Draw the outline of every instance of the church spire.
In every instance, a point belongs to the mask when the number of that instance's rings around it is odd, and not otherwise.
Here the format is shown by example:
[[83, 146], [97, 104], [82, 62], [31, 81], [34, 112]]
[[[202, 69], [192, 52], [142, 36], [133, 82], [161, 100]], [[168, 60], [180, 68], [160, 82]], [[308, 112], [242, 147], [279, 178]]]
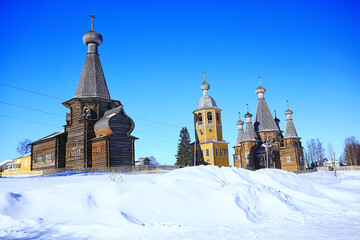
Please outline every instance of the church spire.
[[278, 131], [278, 128], [267, 104], [264, 97], [264, 93], [267, 92], [265, 88], [261, 86], [260, 79], [260, 77], [258, 77], [259, 81], [259, 86], [260, 87], [256, 88], [255, 92], [258, 96], [258, 101], [254, 122], [255, 131], [257, 132], [266, 131]]
[[245, 131], [243, 141], [256, 141], [256, 137], [255, 133], [251, 120], [252, 114], [250, 114], [248, 108], [248, 104], [246, 104], [247, 106], [247, 112], [244, 116], [246, 120], [246, 122]]
[[237, 121], [238, 129], [238, 137], [237, 135], [236, 145], [239, 145], [243, 140], [244, 136], [244, 132], [243, 127], [244, 123], [241, 119], [241, 116], [239, 111], [239, 120]]
[[297, 132], [295, 128], [294, 124], [292, 120], [292, 118], [293, 110], [292, 112], [289, 108], [288, 100], [286, 100], [288, 109], [285, 112], [286, 118], [287, 116], [286, 125], [285, 134], [285, 138], [298, 138]]
[[83, 37], [83, 41], [88, 47], [88, 51], [84, 65], [81, 74], [74, 97], [75, 98], [79, 98], [98, 97], [108, 99], [110, 99], [110, 95], [107, 86], [104, 74], [102, 68], [98, 52], [98, 47], [102, 44], [103, 40], [102, 36], [94, 30], [94, 25], [93, 21], [95, 17], [92, 15], [89, 16], [92, 18], [92, 28], [89, 32], [85, 33]]

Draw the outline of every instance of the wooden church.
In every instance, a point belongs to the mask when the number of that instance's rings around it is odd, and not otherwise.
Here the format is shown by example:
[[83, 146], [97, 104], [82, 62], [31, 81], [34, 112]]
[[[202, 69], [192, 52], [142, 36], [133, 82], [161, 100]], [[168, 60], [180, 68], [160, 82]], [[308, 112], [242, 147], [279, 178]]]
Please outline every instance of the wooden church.
[[66, 124], [63, 130], [52, 134], [36, 141], [31, 144], [31, 155], [32, 169], [37, 170], [57, 168], [64, 168], [75, 169], [93, 167], [133, 166], [135, 164], [134, 151], [134, 142], [137, 138], [130, 135], [134, 128], [134, 122], [125, 112], [123, 106], [120, 101], [111, 99], [102, 68], [98, 52], [98, 47], [103, 41], [102, 35], [94, 31], [93, 18], [92, 20], [92, 29], [83, 35], [83, 42], [88, 46], [88, 50], [84, 64], [74, 97], [62, 104], [70, 110], [66, 115]]
[[237, 167], [253, 169], [268, 168], [276, 168], [291, 171], [295, 171], [304, 170], [305, 168], [303, 149], [301, 142], [294, 125], [292, 118], [293, 111], [288, 108], [285, 112], [286, 118], [287, 116], [285, 134], [281, 130], [279, 124], [280, 120], [276, 116], [276, 114], [274, 119], [264, 97], [266, 90], [263, 86], [262, 88], [259, 77], [259, 87], [254, 91], [258, 96], [258, 102], [254, 121], [254, 125], [251, 120], [252, 116], [248, 111], [244, 116], [246, 120], [245, 127], [245, 132], [243, 128], [244, 123], [241, 119], [237, 122], [238, 128], [238, 134], [236, 144], [234, 147], [235, 151], [234, 158], [234, 166]]

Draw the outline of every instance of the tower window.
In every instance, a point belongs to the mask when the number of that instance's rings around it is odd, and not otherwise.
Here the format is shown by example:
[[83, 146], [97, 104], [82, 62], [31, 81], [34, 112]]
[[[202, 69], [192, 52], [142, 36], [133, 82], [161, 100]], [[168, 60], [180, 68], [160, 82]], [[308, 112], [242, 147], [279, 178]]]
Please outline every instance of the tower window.
[[207, 114], [208, 124], [212, 124], [213, 119], [212, 114], [213, 113], [209, 112]]
[[36, 164], [37, 160], [37, 156], [34, 157], [34, 161]]
[[209, 149], [206, 149], [206, 156], [209, 156]]
[[290, 157], [287, 157], [287, 163], [290, 163], [291, 162]]
[[99, 145], [97, 148], [97, 153], [100, 153], [101, 151], [101, 147]]
[[215, 151], [215, 155], [218, 156], [218, 149], [216, 147]]
[[220, 149], [220, 156], [222, 156], [222, 149]]
[[77, 149], [77, 156], [80, 156], [80, 149]]
[[202, 116], [202, 115], [200, 112], [198, 115], [198, 124], [201, 125], [203, 121]]
[[123, 147], [122, 146], [118, 146], [118, 151], [119, 153], [123, 152]]
[[51, 160], [54, 160], [54, 153], [51, 153]]
[[216, 119], [217, 123], [220, 123], [220, 117], [219, 113], [216, 113]]
[[43, 155], [42, 160], [44, 162], [46, 162], [46, 157], [47, 156]]
[[69, 158], [70, 157], [72, 157], [72, 152], [70, 150], [68, 153]]
[[224, 152], [224, 156], [226, 156], [226, 149], [224, 149], [223, 152]]

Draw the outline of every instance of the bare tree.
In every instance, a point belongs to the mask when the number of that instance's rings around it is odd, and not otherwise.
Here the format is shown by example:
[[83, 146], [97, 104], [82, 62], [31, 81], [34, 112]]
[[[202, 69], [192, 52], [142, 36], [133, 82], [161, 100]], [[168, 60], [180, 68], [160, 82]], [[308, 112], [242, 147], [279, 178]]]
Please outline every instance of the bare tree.
[[17, 150], [16, 150], [20, 155], [24, 155], [31, 152], [31, 146], [28, 144], [30, 144], [33, 142], [29, 139], [27, 138], [23, 140], [18, 143]]
[[334, 160], [333, 158], [334, 154], [334, 150], [333, 146], [329, 141], [328, 144], [327, 149], [328, 159], [332, 161]]
[[307, 147], [305, 153], [306, 161], [312, 165], [315, 164], [317, 164], [317, 166], [321, 166], [325, 156], [325, 150], [320, 140], [318, 138], [316, 139], [311, 139], [307, 141]]
[[151, 165], [159, 165], [159, 163], [155, 157], [154, 156], [150, 156], [148, 157], [151, 161]]
[[360, 144], [358, 140], [357, 140], [355, 136], [352, 136], [345, 139], [344, 154], [343, 153], [344, 161], [349, 165], [360, 165]]

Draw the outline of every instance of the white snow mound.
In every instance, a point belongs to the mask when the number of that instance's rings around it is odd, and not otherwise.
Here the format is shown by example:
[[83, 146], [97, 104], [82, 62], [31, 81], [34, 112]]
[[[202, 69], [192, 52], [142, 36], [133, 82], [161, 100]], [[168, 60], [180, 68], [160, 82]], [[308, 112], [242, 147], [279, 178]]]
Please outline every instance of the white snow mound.
[[[146, 239], [220, 239], [226, 235], [228, 240], [241, 236], [247, 239], [278, 239], [290, 230], [293, 238], [303, 239], [311, 231], [316, 234], [322, 233], [318, 239], [334, 236], [332, 225], [326, 229], [325, 236], [322, 232], [327, 224], [342, 223], [347, 235], [352, 236], [360, 226], [360, 192], [355, 190], [359, 188], [360, 174], [355, 172], [336, 179], [327, 173], [319, 173], [298, 175], [281, 170], [267, 169], [255, 171], [233, 168], [220, 168], [212, 166], [200, 166], [180, 169], [163, 174], [150, 174], [128, 175], [119, 173], [90, 175], [84, 174], [70, 174], [66, 176], [59, 176], [15, 178], [0, 178], [0, 237], [9, 238], [107, 239], [111, 238], [140, 239], [146, 234]], [[326, 184], [325, 179], [331, 179], [331, 184]]]

